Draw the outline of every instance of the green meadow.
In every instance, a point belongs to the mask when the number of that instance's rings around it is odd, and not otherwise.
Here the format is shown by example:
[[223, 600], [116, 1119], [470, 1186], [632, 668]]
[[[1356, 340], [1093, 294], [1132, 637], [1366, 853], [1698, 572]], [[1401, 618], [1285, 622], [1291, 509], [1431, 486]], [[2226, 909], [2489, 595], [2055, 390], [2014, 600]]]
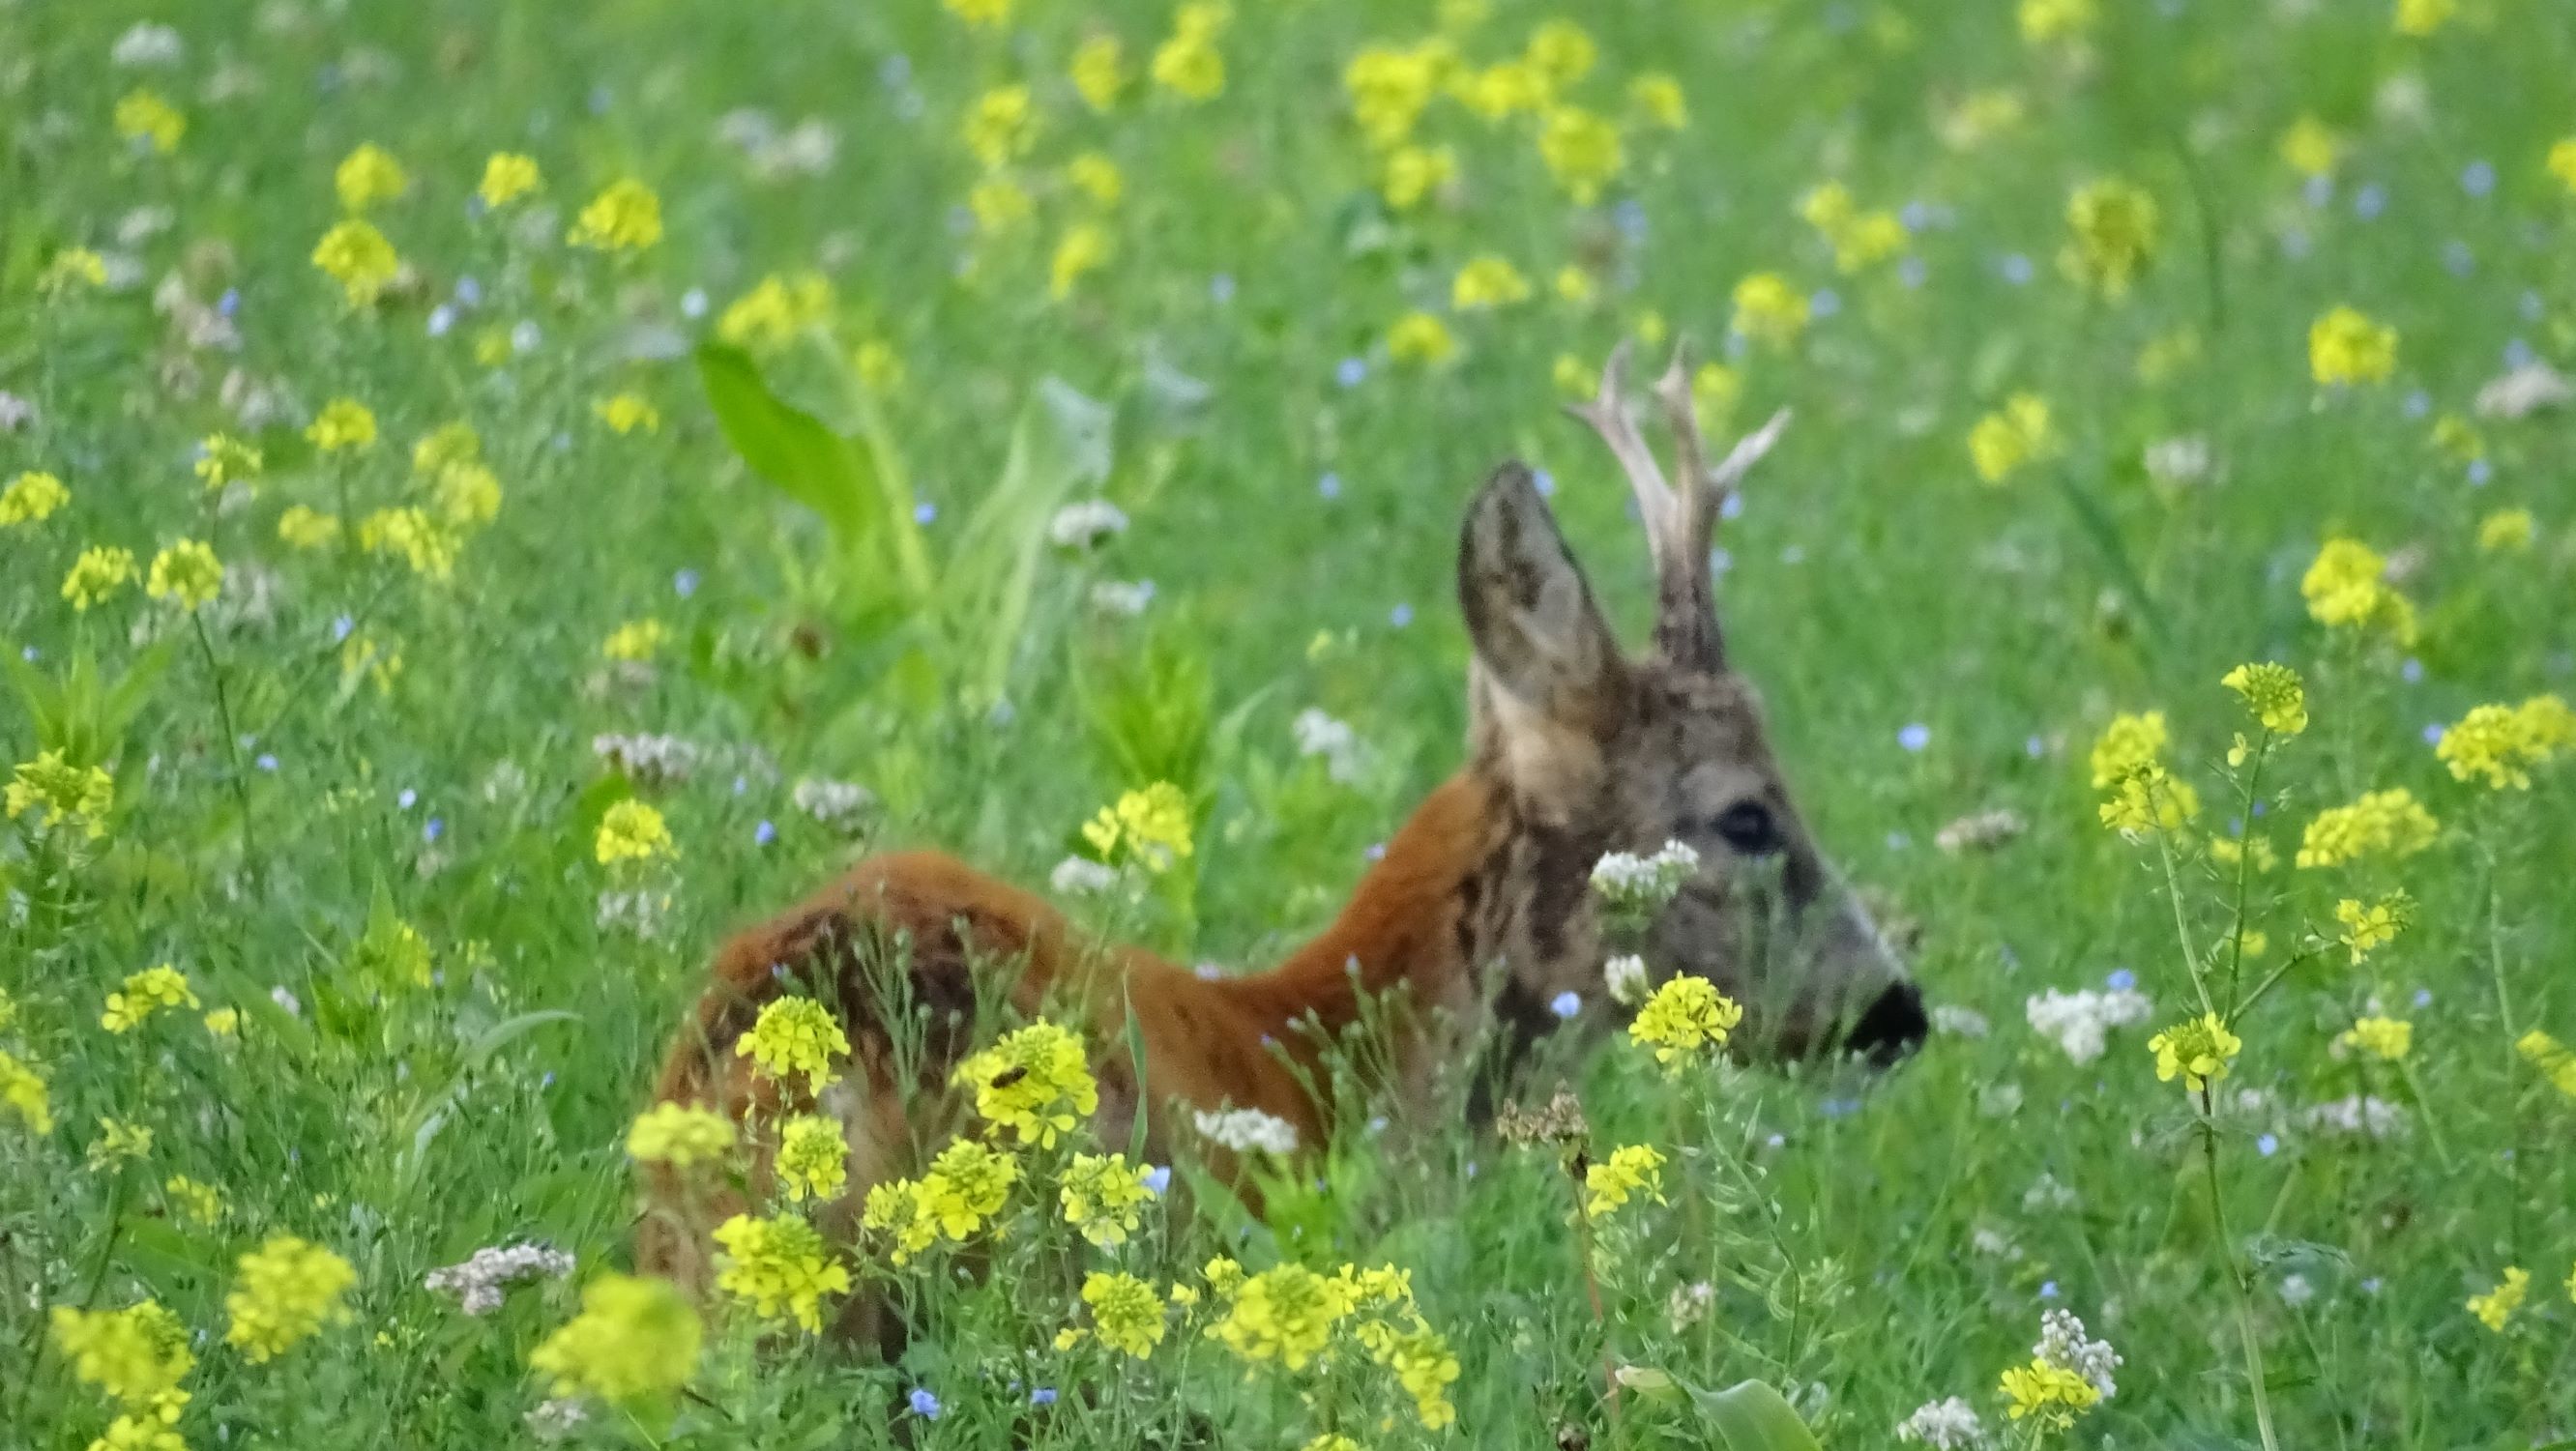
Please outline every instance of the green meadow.
[[[840, 4], [0, 0], [0, 1448], [506, 1447], [1939, 1447], [2529, 1448], [2576, 1445], [2576, 797], [2576, 498], [2568, 458], [2576, 329], [2576, 11], [2540, 0], [1759, 0], [1551, 9], [1522, 0]], [[1186, 965], [1257, 969], [1322, 927], [1417, 801], [1461, 764], [1469, 651], [1455, 592], [1461, 511], [1496, 465], [1527, 461], [1612, 617], [1642, 650], [1654, 581], [1626, 485], [1600, 441], [1565, 414], [1622, 344], [1649, 382], [1677, 347], [1713, 439], [1791, 418], [1717, 530], [1719, 607], [1806, 820], [1911, 962], [1934, 1032], [1896, 1068], [1654, 1055], [1605, 981], [1509, 1090], [1508, 1132], [1368, 1087], [1366, 1042], [1344, 1045], [1345, 1133], [1256, 1164], [1258, 1214], [1195, 1163], [1077, 1160], [1133, 1146], [1004, 1137], [920, 1194], [945, 1220], [813, 1234], [840, 1164], [755, 1210], [704, 1303], [632, 1279], [637, 1156], [727, 1173], [722, 1132], [636, 1121], [714, 947], [877, 848], [936, 845]], [[852, 1294], [891, 1304], [912, 1332], [898, 1359], [817, 1331]]]

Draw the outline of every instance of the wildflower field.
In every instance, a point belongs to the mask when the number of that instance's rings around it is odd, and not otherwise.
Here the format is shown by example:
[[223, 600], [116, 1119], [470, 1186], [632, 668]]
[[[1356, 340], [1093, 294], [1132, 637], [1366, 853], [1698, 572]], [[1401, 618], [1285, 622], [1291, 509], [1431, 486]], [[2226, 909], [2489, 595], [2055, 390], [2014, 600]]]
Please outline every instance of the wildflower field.
[[[861, 4], [0, 0], [0, 1447], [1221, 1447], [2528, 1447], [2576, 1445], [2575, 693], [2576, 11], [2544, 0], [2004, 0], [1546, 8], [1518, 0]], [[1808, 821], [1910, 959], [1934, 1032], [1894, 1069], [1729, 1058], [1735, 1003], [1646, 961], [1550, 1004], [1562, 1019], [1485, 1123], [1333, 1074], [1345, 1131], [1317, 1145], [1256, 1114], [1199, 1123], [1252, 1167], [1257, 1212], [1193, 1157], [1099, 1140], [1082, 1049], [1053, 1022], [977, 1021], [973, 1106], [851, 1225], [822, 1217], [846, 1171], [830, 1122], [785, 1121], [774, 1193], [722, 1227], [704, 1300], [634, 1271], [638, 1170], [726, 1175], [735, 1126], [649, 1097], [714, 946], [879, 846], [932, 844], [1045, 893], [1082, 923], [1218, 973], [1266, 964], [1324, 924], [1408, 811], [1459, 762], [1468, 651], [1455, 594], [1461, 508], [1497, 462], [1527, 460], [1615, 618], [1646, 617], [1645, 545], [1610, 457], [1564, 414], [1623, 341], [1648, 375], [1687, 340], [1692, 403], [1713, 438], [1792, 418], [1717, 530], [1721, 608]], [[827, 1097], [850, 1047], [811, 1000], [787, 998], [744, 1043], [763, 1074]], [[858, 1296], [910, 1327], [894, 1360], [829, 1329]], [[1659, 841], [1611, 884], [1654, 900]]]

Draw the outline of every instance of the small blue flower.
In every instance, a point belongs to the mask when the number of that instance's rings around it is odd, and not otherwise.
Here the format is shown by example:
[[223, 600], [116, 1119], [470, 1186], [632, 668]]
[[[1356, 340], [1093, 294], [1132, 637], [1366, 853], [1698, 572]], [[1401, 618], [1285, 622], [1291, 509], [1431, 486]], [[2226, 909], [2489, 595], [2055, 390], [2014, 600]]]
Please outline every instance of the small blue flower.
[[431, 310], [426, 323], [426, 334], [432, 338], [445, 337], [452, 329], [457, 316], [452, 305], [442, 304]]
[[2060, 1292], [2058, 1284], [2055, 1280], [2048, 1280], [2043, 1283], [2039, 1289], [2039, 1299], [2053, 1301], [2059, 1298]]
[[2377, 182], [2364, 184], [2356, 193], [2353, 203], [2354, 214], [2362, 221], [2373, 221], [2384, 212], [2387, 196], [2386, 189]]
[[2334, 182], [2330, 176], [2316, 175], [2308, 178], [2303, 187], [2303, 198], [2310, 207], [2321, 209], [2330, 204], [2334, 194]]
[[1841, 300], [1837, 291], [1828, 287], [1820, 287], [1811, 296], [1809, 309], [1811, 317], [1818, 320], [1829, 318], [1838, 314], [1841, 308]]
[[682, 568], [673, 575], [673, 589], [680, 598], [685, 599], [692, 597], [699, 587], [701, 580], [701, 573], [693, 568]]
[[2530, 344], [2524, 339], [2517, 337], [2508, 342], [2502, 355], [2504, 365], [2509, 369], [2519, 369], [2531, 366], [2536, 360], [2536, 355]]
[[754, 835], [756, 846], [767, 846], [776, 840], [777, 832], [772, 820], [764, 819], [757, 823]]
[[909, 1392], [908, 1401], [912, 1411], [926, 1419], [937, 1419], [942, 1413], [942, 1405], [936, 1396], [925, 1388], [915, 1387]]
[[[1230, 303], [1236, 295], [1236, 281], [1230, 273], [1217, 273], [1210, 280], [1209, 293], [1212, 301], [1221, 306]], [[1051, 1400], [1053, 1395], [1051, 1391], [1046, 1393]]]
[[2035, 268], [2030, 258], [2018, 253], [2006, 255], [1999, 263], [1999, 272], [2003, 280], [2014, 286], [2027, 285], [2035, 274]]
[[434, 844], [442, 838], [445, 830], [443, 818], [431, 817], [423, 824], [422, 835], [425, 843]]
[[915, 523], [921, 525], [929, 525], [937, 520], [938, 510], [934, 503], [925, 501], [915, 504], [913, 515]]
[[2106, 978], [2106, 986], [2115, 991], [2129, 991], [2135, 988], [2137, 981], [2136, 975], [2133, 970], [2123, 967], [2113, 970]]
[[2280, 1146], [2276, 1135], [2266, 1132], [2259, 1137], [2256, 1145], [2259, 1153], [2264, 1157], [2270, 1157], [2277, 1153]]
[[2497, 179], [2496, 168], [2483, 158], [2471, 162], [2464, 168], [2460, 178], [2461, 187], [2469, 196], [2482, 198], [2491, 194], [2495, 187]]
[[451, 293], [457, 305], [467, 308], [478, 306], [482, 300], [482, 290], [478, 281], [470, 276], [459, 277]]
[[1570, 1020], [1579, 1014], [1582, 1004], [1579, 994], [1570, 989], [1557, 995], [1549, 1004], [1550, 1011], [1560, 1020]]
[[416, 791], [411, 788], [404, 788], [398, 793], [397, 800], [398, 809], [407, 811], [413, 807], [418, 799]]
[[344, 642], [355, 628], [354, 620], [346, 614], [335, 617], [332, 628], [332, 638], [335, 643]]
[[2482, 457], [2470, 461], [2466, 471], [2467, 482], [2473, 487], [2483, 487], [2492, 480], [2492, 465], [2488, 459]]
[[1173, 1171], [1169, 1165], [1154, 1165], [1149, 1167], [1143, 1181], [1146, 1189], [1159, 1196], [1168, 1191]]
[[2462, 240], [2455, 239], [2446, 243], [2442, 250], [2443, 265], [2455, 277], [2466, 277], [2475, 270], [2475, 255], [2469, 244]]
[[1338, 500], [1341, 496], [1343, 489], [1342, 477], [1335, 471], [1327, 471], [1317, 480], [1317, 490], [1320, 496], [1327, 501]]
[[2428, 746], [2438, 746], [2446, 733], [2446, 728], [2442, 723], [2436, 722], [2428, 724], [2422, 728], [2421, 737]]
[[1056, 1403], [1059, 1393], [1052, 1387], [1041, 1387], [1033, 1390], [1029, 1398], [1031, 1406], [1048, 1406]]
[[2433, 995], [2429, 989], [2417, 988], [2413, 994], [2411, 999], [2413, 1006], [2419, 1009], [2430, 1006], [2433, 1000]]
[[2424, 674], [2424, 667], [2420, 659], [2409, 657], [2402, 662], [2400, 670], [2401, 678], [2407, 684], [2416, 684], [2421, 682]]
[[909, 84], [912, 76], [912, 64], [907, 55], [900, 53], [889, 54], [880, 64], [878, 74], [881, 84], [889, 88], [901, 88]]
[[2036, 759], [2044, 757], [2047, 752], [2047, 743], [2041, 735], [2033, 734], [2025, 738], [2025, 753], [2029, 758]]
[[272, 753], [262, 753], [255, 759], [255, 765], [264, 772], [275, 772], [279, 767], [278, 757]]
[[709, 309], [709, 298], [704, 288], [692, 287], [684, 292], [680, 301], [681, 310], [684, 317], [693, 320], [702, 318]]
[[[1556, 484], [1551, 472], [1544, 468], [1533, 468], [1532, 473], [1533, 488], [1544, 498], [1551, 498], [1555, 492]], [[1731, 501], [1735, 496], [1731, 491], [1728, 497]]]
[[1392, 608], [1389, 615], [1390, 623], [1396, 628], [1404, 628], [1410, 625], [1414, 617], [1413, 607], [1408, 603], [1399, 603]]
[[1853, 1117], [1859, 1113], [1863, 1102], [1857, 1097], [1843, 1096], [1825, 1098], [1820, 1106], [1828, 1119], [1843, 1119]]
[[1908, 723], [1896, 734], [1900, 747], [1909, 752], [1922, 752], [1928, 745], [1931, 738], [1930, 727], [1921, 723]]
[[238, 288], [227, 288], [219, 298], [216, 307], [218, 313], [227, 318], [234, 317], [238, 310], [240, 298]]
[[1357, 387], [1367, 376], [1367, 365], [1363, 359], [1354, 356], [1343, 359], [1336, 368], [1335, 377], [1340, 386], [1346, 389]]

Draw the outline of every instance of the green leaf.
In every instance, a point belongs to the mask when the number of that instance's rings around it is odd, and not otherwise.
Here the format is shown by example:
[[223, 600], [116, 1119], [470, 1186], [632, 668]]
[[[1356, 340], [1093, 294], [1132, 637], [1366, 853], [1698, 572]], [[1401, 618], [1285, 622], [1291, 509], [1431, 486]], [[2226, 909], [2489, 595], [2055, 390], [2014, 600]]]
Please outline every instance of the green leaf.
[[965, 522], [946, 582], [945, 597], [963, 636], [982, 642], [983, 657], [974, 674], [964, 682], [973, 706], [987, 706], [1002, 697], [1026, 619], [1047, 526], [1055, 511], [1077, 486], [1097, 487], [1107, 477], [1111, 459], [1111, 413], [1108, 407], [1049, 375], [1020, 414], [1000, 480]]
[[563, 1010], [539, 1010], [516, 1015], [485, 1030], [464, 1049], [463, 1066], [466, 1071], [479, 1069], [504, 1047], [537, 1028], [550, 1023], [578, 1020], [578, 1014]]
[[1748, 1380], [1721, 1392], [1711, 1392], [1690, 1388], [1690, 1395], [1708, 1429], [1708, 1444], [1730, 1451], [1820, 1451], [1817, 1441], [1788, 1402], [1766, 1382]]
[[695, 355], [702, 384], [727, 443], [754, 473], [823, 519], [846, 552], [863, 558], [877, 543], [879, 484], [868, 445], [837, 433], [814, 416], [781, 400], [767, 385], [754, 361], [738, 349], [707, 343]]

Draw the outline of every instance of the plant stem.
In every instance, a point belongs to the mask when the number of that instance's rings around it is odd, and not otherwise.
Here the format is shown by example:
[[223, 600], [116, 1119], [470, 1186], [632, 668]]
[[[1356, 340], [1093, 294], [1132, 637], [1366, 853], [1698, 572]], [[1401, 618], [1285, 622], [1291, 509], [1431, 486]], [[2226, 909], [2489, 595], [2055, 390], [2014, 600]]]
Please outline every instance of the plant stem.
[[1590, 1309], [1600, 1336], [1601, 1367], [1611, 1420], [1615, 1428], [1621, 1417], [1620, 1389], [1612, 1366], [1607, 1321], [1594, 1264], [1594, 1243], [1582, 1199], [1583, 1186], [1573, 1159], [1565, 1160], [1568, 1178], [1574, 1189], [1574, 1223], [1582, 1271]]
[[235, 728], [223, 674], [199, 611], [190, 610], [190, 623], [211, 680], [231, 772], [232, 784], [241, 820], [242, 848], [245, 868], [256, 887], [260, 877], [259, 858], [246, 776], [241, 756], [240, 738]]
[[2264, 1451], [2278, 1451], [2266, 1386], [2266, 1380], [2247, 1278], [2236, 1256], [2220, 1190], [2216, 1135], [2209, 1087], [2205, 1082], [2200, 1090], [2201, 1128], [2210, 1205], [2226, 1276], [2232, 1292], [2245, 1364], [2257, 1419], [2258, 1433]]

